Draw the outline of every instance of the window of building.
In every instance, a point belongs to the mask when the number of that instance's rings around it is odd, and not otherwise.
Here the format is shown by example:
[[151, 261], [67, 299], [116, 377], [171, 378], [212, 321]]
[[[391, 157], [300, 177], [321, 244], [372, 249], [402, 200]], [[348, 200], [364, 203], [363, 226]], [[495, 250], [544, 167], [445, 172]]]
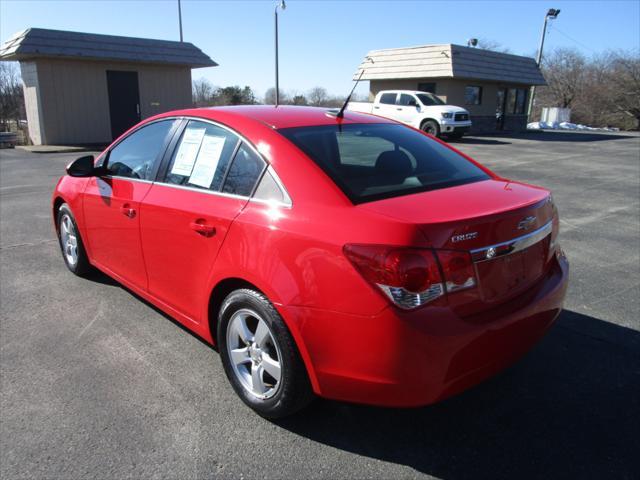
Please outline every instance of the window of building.
[[506, 113], [508, 114], [512, 114], [515, 112], [516, 98], [516, 90], [518, 89], [510, 88], [507, 93], [506, 109]]
[[428, 82], [430, 83], [419, 83], [418, 86], [417, 90], [420, 91], [435, 94], [436, 92], [436, 83], [432, 82]]
[[525, 112], [526, 98], [527, 94], [526, 89], [517, 89], [516, 94], [514, 114], [524, 114]]
[[174, 124], [174, 120], [166, 120], [152, 123], [139, 129], [117, 144], [109, 153], [107, 161], [107, 173], [114, 176], [148, 180], [152, 180], [159, 155], [165, 149], [167, 138]]
[[242, 143], [234, 158], [224, 183], [223, 192], [244, 196], [250, 196], [266, 165], [264, 161], [250, 148], [246, 144]]
[[164, 181], [170, 184], [196, 187], [215, 191], [219, 191], [232, 155], [239, 140], [237, 136], [224, 128], [209, 123], [192, 120], [188, 123], [174, 152], [166, 174]]
[[478, 86], [465, 86], [465, 105], [480, 105], [482, 100], [482, 87]]
[[392, 105], [395, 104], [397, 94], [395, 93], [386, 93], [381, 95], [379, 103], [384, 104], [388, 104]]

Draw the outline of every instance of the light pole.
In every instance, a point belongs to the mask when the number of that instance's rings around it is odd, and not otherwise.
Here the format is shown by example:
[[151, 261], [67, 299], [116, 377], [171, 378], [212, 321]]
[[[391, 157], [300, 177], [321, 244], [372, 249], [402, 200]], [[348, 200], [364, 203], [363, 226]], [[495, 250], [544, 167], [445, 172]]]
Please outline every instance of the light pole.
[[278, 55], [278, 8], [284, 11], [286, 8], [286, 4], [284, 0], [280, 0], [276, 5], [274, 10], [275, 28], [275, 105], [278, 106], [279, 104], [279, 88]]
[[[541, 64], [543, 49], [547, 27], [548, 20], [551, 19], [551, 20], [556, 19], [560, 12], [560, 9], [556, 9], [550, 8], [545, 16], [543, 27], [541, 35], [539, 49], [538, 49], [536, 61], [538, 68], [540, 68]], [[535, 93], [535, 86], [531, 87], [527, 112], [528, 119], [531, 120], [531, 118]]]
[[179, 22], [180, 42], [183, 42], [183, 35], [182, 24], [181, 5], [181, 0], [178, 0], [178, 8]]

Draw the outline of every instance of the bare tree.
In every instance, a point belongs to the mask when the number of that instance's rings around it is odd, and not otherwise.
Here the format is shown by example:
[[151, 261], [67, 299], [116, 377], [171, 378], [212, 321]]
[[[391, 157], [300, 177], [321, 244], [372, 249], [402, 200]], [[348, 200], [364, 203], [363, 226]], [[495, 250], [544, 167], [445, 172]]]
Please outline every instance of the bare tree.
[[585, 56], [575, 49], [559, 48], [555, 50], [543, 60], [542, 70], [548, 84], [548, 88], [550, 95], [553, 99], [555, 106], [563, 108], [571, 108], [574, 102], [582, 92], [584, 86], [585, 74], [587, 69]]
[[291, 103], [294, 105], [306, 105], [308, 104], [307, 100], [305, 96], [301, 94], [297, 94], [292, 97]]
[[199, 78], [201, 79], [194, 80], [192, 86], [192, 92], [193, 102], [195, 106], [206, 106], [210, 105], [211, 99], [213, 95], [214, 88], [208, 80], [204, 78]]
[[24, 99], [21, 78], [17, 62], [0, 62], [0, 124], [3, 131], [9, 131], [11, 122], [15, 122], [16, 129], [20, 127], [20, 121], [24, 114]]
[[640, 128], [640, 55], [636, 54], [621, 52], [611, 53], [609, 76], [608, 80], [612, 88], [611, 101], [614, 110], [634, 118], [637, 123], [636, 128]]
[[[268, 105], [275, 105], [275, 88], [271, 86], [265, 93], [264, 99], [264, 103]], [[288, 103], [289, 99], [288, 95], [280, 89], [279, 94], [279, 100], [280, 104], [284, 104]]]
[[329, 100], [329, 96], [326, 89], [318, 86], [313, 88], [308, 92], [307, 97], [310, 105], [315, 106], [325, 106]]
[[484, 38], [478, 38], [477, 48], [493, 51], [504, 53], [511, 53], [511, 50], [500, 43], [496, 41], [490, 39]]

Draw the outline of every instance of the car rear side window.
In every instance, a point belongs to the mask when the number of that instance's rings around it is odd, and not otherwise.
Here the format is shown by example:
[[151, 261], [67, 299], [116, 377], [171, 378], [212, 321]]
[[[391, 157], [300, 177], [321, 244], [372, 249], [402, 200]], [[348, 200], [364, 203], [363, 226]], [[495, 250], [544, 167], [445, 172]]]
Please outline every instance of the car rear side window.
[[321, 167], [354, 203], [358, 203], [459, 185], [488, 179], [489, 177], [483, 170], [454, 151], [423, 134], [405, 126], [394, 124], [352, 124], [289, 128], [277, 130], [296, 145]]
[[223, 192], [243, 196], [250, 196], [258, 180], [261, 176], [266, 165], [263, 159], [259, 156], [249, 147], [243, 142], [238, 149], [225, 180]]
[[170, 184], [188, 186], [216, 191], [220, 191], [231, 160], [239, 141], [238, 136], [223, 128], [209, 123], [191, 120], [184, 130], [174, 151], [163, 182]]
[[383, 104], [387, 104], [394, 105], [396, 102], [396, 93], [386, 93], [381, 95], [379, 103]]
[[164, 151], [169, 134], [174, 124], [175, 120], [164, 120], [151, 123], [135, 131], [124, 139], [111, 149], [108, 155], [106, 167], [109, 175], [120, 177], [148, 180], [153, 180], [156, 164], [160, 153]]

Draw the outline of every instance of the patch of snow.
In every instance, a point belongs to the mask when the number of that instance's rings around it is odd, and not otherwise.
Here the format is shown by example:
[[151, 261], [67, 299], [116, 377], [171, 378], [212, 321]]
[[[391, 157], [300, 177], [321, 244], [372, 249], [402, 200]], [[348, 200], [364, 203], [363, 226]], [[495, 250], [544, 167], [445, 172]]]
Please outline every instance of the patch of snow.
[[616, 132], [620, 130], [617, 128], [602, 128], [592, 127], [581, 124], [576, 124], [568, 122], [532, 122], [527, 125], [527, 129], [534, 130], [568, 130], [591, 131], [601, 131]]

